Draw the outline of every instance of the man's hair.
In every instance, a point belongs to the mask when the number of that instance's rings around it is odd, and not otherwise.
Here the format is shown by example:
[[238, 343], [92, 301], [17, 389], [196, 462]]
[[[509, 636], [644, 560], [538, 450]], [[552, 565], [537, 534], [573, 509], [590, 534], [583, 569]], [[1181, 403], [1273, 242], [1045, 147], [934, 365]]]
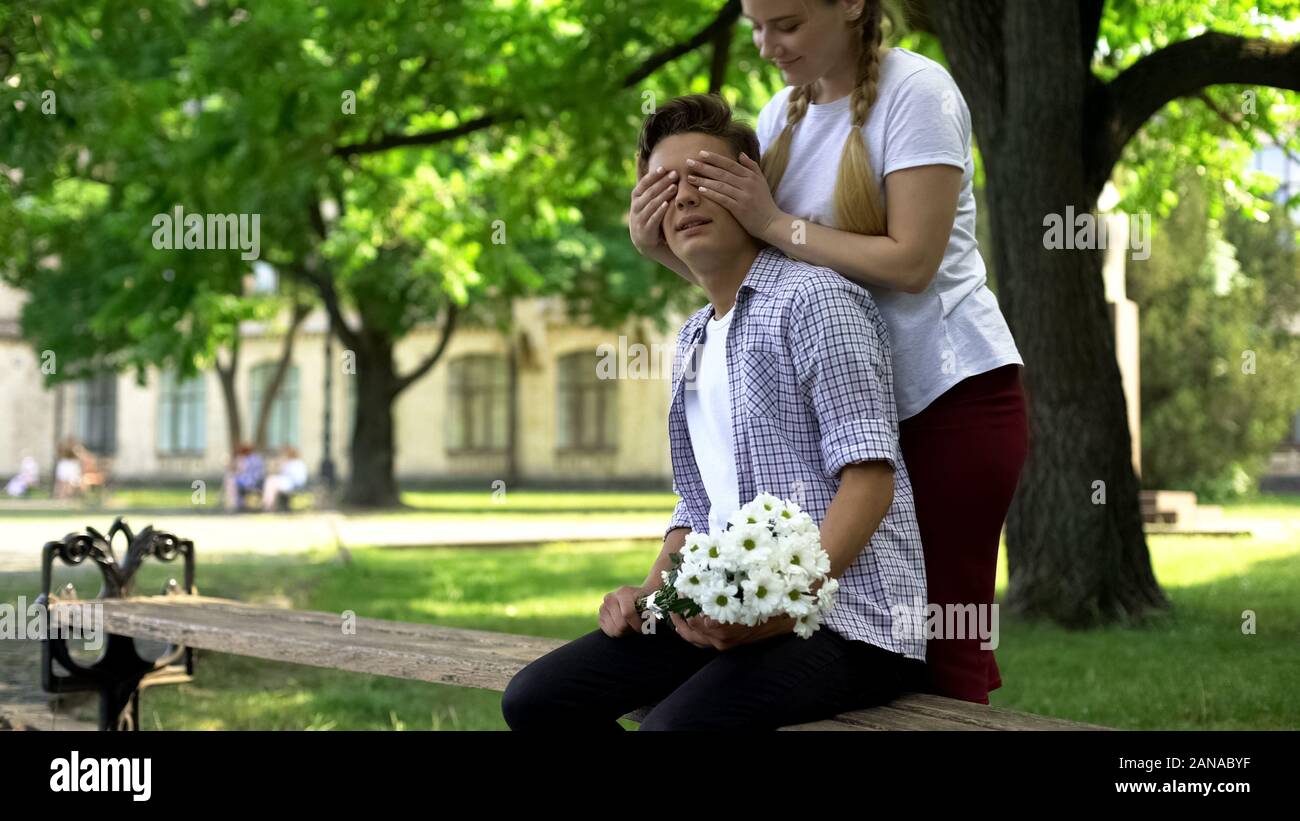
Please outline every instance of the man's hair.
[[733, 119], [730, 107], [724, 98], [716, 94], [692, 94], [675, 98], [660, 106], [646, 118], [638, 141], [637, 172], [638, 179], [646, 173], [649, 157], [657, 143], [670, 136], [683, 133], [700, 133], [719, 137], [731, 146], [737, 156], [743, 152], [757, 163], [760, 158], [760, 145], [755, 131], [748, 124]]

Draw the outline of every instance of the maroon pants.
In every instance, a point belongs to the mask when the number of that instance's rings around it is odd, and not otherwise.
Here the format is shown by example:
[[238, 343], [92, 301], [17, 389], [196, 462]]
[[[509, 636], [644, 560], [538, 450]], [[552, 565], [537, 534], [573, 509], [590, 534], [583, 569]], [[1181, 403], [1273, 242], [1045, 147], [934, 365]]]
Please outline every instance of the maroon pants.
[[[1001, 532], [1029, 447], [1025, 399], [1020, 380], [1020, 366], [1012, 364], [964, 379], [918, 414], [900, 423], [900, 442], [912, 486], [925, 561], [929, 602], [938, 605], [991, 605], [994, 601], [996, 569]], [[928, 640], [926, 649], [931, 693], [987, 705], [989, 692], [1002, 684], [993, 651], [980, 648], [981, 639], [945, 637]]]

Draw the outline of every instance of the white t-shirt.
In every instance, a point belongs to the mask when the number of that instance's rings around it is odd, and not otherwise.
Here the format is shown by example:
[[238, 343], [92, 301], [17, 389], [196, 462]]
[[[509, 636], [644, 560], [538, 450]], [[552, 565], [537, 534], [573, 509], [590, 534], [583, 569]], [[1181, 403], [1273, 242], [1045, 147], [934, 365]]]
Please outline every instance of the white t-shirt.
[[684, 386], [684, 407], [690, 441], [701, 478], [710, 501], [709, 528], [715, 532], [725, 530], [728, 518], [739, 508], [739, 493], [732, 434], [730, 392], [726, 353], [728, 332], [735, 307], [724, 316], [711, 318], [703, 327], [694, 382], [686, 382]]
[[280, 473], [288, 482], [288, 489], [299, 489], [305, 487], [308, 478], [307, 465], [301, 458], [295, 458], [286, 461], [281, 469]]
[[[1012, 363], [1024, 364], [993, 293], [987, 286], [986, 270], [977, 246], [970, 113], [957, 85], [943, 67], [931, 59], [902, 48], [892, 48], [881, 62], [878, 98], [863, 128], [870, 162], [883, 198], [885, 176], [896, 170], [941, 163], [964, 169], [953, 231], [941, 265], [927, 290], [919, 295], [868, 285], [890, 334], [899, 421], [915, 415], [963, 379]], [[811, 105], [792, 135], [789, 163], [773, 199], [784, 212], [824, 225], [838, 228], [834, 215], [834, 189], [841, 153], [851, 127], [850, 95], [822, 105]], [[786, 86], [773, 97], [759, 114], [757, 131], [763, 153], [777, 140], [786, 122], [786, 102], [794, 86]]]
[[56, 481], [72, 484], [80, 484], [82, 477], [82, 473], [80, 461], [74, 458], [63, 458], [56, 463], [55, 476]]

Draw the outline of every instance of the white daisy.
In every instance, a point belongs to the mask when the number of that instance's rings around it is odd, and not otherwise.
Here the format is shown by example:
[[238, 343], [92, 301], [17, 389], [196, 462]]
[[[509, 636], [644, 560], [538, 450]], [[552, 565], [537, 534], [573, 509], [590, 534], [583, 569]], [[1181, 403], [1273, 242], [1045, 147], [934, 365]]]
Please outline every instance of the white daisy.
[[814, 610], [808, 614], [797, 618], [795, 624], [794, 630], [796, 634], [805, 639], [809, 638], [821, 625], [821, 617], [820, 613]]
[[734, 622], [740, 614], [742, 609], [740, 600], [736, 597], [739, 591], [735, 584], [715, 583], [705, 588], [697, 601], [706, 615], [719, 622], [726, 623]]
[[824, 612], [828, 612], [834, 607], [835, 601], [835, 595], [839, 588], [839, 582], [834, 578], [827, 577], [817, 592], [819, 609]]
[[731, 535], [728, 552], [735, 556], [742, 567], [765, 566], [769, 561], [776, 540], [766, 526], [761, 524], [748, 524], [734, 527], [727, 532]]
[[786, 592], [786, 586], [781, 576], [765, 568], [761, 568], [750, 572], [747, 578], [741, 582], [741, 588], [744, 592], [744, 602], [757, 615], [765, 617], [771, 615], [780, 607], [782, 598]]

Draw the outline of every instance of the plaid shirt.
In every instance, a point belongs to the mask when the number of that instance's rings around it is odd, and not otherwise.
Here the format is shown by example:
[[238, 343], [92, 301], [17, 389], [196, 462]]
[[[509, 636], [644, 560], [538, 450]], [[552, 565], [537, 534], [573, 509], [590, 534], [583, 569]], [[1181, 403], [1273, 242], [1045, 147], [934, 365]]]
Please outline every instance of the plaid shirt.
[[[915, 607], [926, 600], [925, 568], [910, 481], [900, 451], [887, 328], [868, 292], [831, 270], [795, 261], [770, 246], [760, 251], [738, 291], [726, 348], [740, 504], [748, 503], [761, 491], [796, 501], [820, 525], [839, 486], [839, 471], [847, 464], [871, 460], [886, 460], [894, 470], [894, 501], [868, 545], [838, 578], [837, 603], [823, 623], [848, 639], [860, 640], [914, 659], [925, 659], [923, 634], [894, 636], [895, 606]], [[669, 426], [675, 492], [680, 495], [668, 529], [684, 527], [708, 533], [710, 502], [694, 457], [685, 414], [683, 391], [691, 388], [702, 327], [714, 314], [708, 304], [687, 320], [679, 334], [674, 360]]]

